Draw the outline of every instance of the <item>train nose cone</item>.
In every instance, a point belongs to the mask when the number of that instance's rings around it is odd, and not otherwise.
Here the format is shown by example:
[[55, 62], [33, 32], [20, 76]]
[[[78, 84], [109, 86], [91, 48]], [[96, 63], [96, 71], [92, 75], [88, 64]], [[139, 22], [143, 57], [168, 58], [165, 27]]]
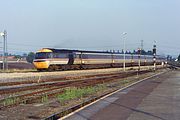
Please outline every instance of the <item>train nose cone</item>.
[[49, 65], [49, 61], [44, 61], [40, 60], [42, 61], [34, 61], [33, 63], [37, 70], [38, 69], [48, 69]]

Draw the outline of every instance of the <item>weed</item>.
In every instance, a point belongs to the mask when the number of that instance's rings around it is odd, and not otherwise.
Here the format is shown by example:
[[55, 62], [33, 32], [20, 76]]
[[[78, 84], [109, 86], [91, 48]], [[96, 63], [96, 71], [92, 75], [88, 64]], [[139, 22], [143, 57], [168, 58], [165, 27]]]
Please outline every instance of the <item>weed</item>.
[[57, 96], [58, 100], [62, 103], [66, 102], [65, 101], [74, 99], [79, 98], [81, 99], [82, 97], [98, 92], [96, 91], [101, 91], [105, 89], [107, 87], [104, 85], [96, 85], [98, 86], [91, 87], [77, 88], [74, 87], [72, 88], [65, 89], [65, 92], [64, 93]]
[[15, 98], [12, 97], [8, 98], [3, 101], [3, 105], [5, 106], [12, 105], [18, 102], [19, 100], [19, 98]]
[[48, 95], [44, 95], [43, 97], [42, 95], [41, 102], [44, 103], [42, 102], [47, 102], [48, 100]]

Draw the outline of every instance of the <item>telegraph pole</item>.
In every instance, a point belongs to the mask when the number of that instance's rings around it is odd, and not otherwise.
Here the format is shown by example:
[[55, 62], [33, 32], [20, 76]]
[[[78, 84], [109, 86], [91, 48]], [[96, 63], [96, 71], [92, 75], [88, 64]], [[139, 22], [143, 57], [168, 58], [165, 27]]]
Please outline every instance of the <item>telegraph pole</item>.
[[144, 42], [145, 41], [141, 40], [141, 52], [142, 52], [144, 44]]
[[154, 68], [154, 72], [156, 69], [156, 41], [154, 41], [153, 50], [153, 58]]

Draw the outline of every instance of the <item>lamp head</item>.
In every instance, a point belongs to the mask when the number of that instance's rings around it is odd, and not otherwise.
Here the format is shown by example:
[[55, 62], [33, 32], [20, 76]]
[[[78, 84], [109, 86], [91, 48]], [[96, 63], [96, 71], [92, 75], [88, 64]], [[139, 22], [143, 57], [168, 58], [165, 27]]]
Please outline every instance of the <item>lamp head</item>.
[[124, 32], [123, 31], [122, 35], [126, 35], [128, 33]]
[[0, 36], [4, 36], [5, 35], [2, 31], [0, 34]]

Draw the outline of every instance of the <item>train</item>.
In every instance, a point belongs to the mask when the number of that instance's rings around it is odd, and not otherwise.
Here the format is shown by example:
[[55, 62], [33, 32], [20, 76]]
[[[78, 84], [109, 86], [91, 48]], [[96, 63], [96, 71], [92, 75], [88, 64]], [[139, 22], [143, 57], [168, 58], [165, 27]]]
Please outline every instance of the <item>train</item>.
[[[140, 61], [141, 66], [152, 65], [153, 65], [153, 57], [152, 55], [148, 55], [128, 54], [122, 54], [115, 52], [95, 51], [74, 50], [65, 49], [45, 48], [41, 48], [43, 49], [38, 50], [35, 55], [35, 60], [34, 58], [33, 63], [35, 67], [38, 71], [50, 71], [59, 70], [82, 69], [101, 68], [121, 67], [123, 67], [124, 60], [125, 60], [125, 64], [127, 67], [134, 66], [138, 66]], [[158, 56], [156, 56], [156, 64], [161, 64], [166, 61], [164, 61], [164, 57]]]

